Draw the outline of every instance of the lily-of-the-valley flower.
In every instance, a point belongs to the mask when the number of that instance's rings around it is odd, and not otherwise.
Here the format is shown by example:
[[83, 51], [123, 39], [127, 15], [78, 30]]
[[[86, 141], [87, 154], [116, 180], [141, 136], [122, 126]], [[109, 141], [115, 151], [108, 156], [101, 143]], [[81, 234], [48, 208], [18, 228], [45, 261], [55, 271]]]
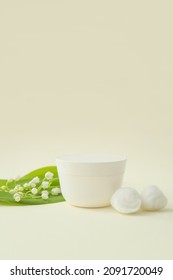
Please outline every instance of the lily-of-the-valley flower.
[[45, 181], [43, 181], [41, 185], [43, 189], [47, 189], [49, 186], [49, 182]]
[[19, 193], [15, 193], [13, 196], [16, 202], [19, 202], [21, 199], [21, 195]]
[[31, 181], [31, 183], [38, 184], [40, 181], [39, 177], [38, 176], [34, 177]]
[[54, 176], [54, 174], [53, 173], [49, 171], [50, 172], [46, 172], [45, 174], [45, 178], [48, 180], [52, 180]]
[[18, 192], [18, 193], [21, 197], [21, 199], [24, 195], [24, 193], [22, 192]]
[[17, 192], [18, 192], [20, 187], [22, 187], [20, 185], [16, 185], [14, 188], [14, 191]]
[[38, 189], [36, 188], [32, 188], [31, 190], [32, 194], [36, 195], [38, 193]]
[[49, 195], [48, 191], [42, 191], [42, 194], [41, 195], [43, 200], [47, 200], [49, 196]]
[[26, 190], [29, 186], [29, 183], [24, 183], [23, 186]]
[[19, 186], [18, 189], [18, 191], [22, 192], [24, 189], [24, 187], [23, 186]]
[[31, 188], [35, 188], [36, 186], [36, 184], [31, 181], [30, 183], [29, 181], [29, 185]]
[[49, 172], [44, 173], [44, 177], [43, 179], [36, 176], [27, 181], [25, 179], [24, 183], [22, 177], [18, 176], [15, 178], [11, 178], [7, 180], [6, 181], [4, 185], [0, 186], [0, 191], [7, 192], [12, 195], [12, 196], [16, 202], [20, 202], [22, 198], [23, 199], [36, 199], [41, 197], [43, 200], [47, 200], [50, 196], [55, 196], [61, 193], [60, 187], [58, 186], [52, 186], [52, 183], [55, 175], [53, 172], [47, 171]]
[[54, 188], [51, 190], [51, 194], [55, 196], [56, 195], [57, 195], [61, 193], [60, 188], [56, 188], [58, 187]]

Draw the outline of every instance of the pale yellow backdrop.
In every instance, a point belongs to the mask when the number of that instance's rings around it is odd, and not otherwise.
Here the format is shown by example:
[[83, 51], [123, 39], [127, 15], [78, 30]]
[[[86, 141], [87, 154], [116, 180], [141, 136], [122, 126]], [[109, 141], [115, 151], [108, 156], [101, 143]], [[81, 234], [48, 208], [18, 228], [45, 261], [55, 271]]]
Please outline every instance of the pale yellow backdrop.
[[55, 164], [55, 156], [69, 153], [90, 152], [107, 152], [125, 154], [128, 158], [126, 171], [124, 180], [131, 185], [139, 186], [153, 183], [158, 185], [165, 191], [168, 196], [172, 196], [173, 180], [173, 64], [173, 39], [172, 35], [173, 21], [172, 13], [173, 9], [172, 1], [147, 0], [143, 1], [87, 0], [89, 1], [27, 0], [4, 1], [0, 0], [0, 177], [4, 178], [22, 174], [45, 165]]
[[173, 150], [172, 146], [173, 140], [173, 50], [172, 28], [173, 24], [172, 11], [173, 6], [172, 1], [34, 1], [1, 1], [0, 18], [0, 99], [1, 103], [0, 116], [1, 139], [0, 152], [1, 177], [11, 176], [23, 171], [49, 164], [54, 164], [55, 155], [75, 152], [100, 151], [126, 154], [128, 159], [126, 174], [128, 179], [136, 180], [136, 173], [141, 174], [141, 180], [147, 180], [148, 174], [152, 173], [151, 178], [153, 182], [157, 182], [158, 178], [167, 184], [172, 180]]

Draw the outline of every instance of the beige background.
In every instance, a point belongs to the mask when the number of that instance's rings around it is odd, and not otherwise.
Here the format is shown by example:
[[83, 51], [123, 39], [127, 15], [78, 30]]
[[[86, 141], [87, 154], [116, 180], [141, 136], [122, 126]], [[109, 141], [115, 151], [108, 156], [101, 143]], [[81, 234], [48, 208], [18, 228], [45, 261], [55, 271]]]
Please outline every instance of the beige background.
[[[62, 258], [87, 257], [120, 258], [147, 257], [173, 258], [169, 245], [162, 244], [162, 255], [161, 250], [157, 252], [157, 242], [162, 242], [162, 234], [172, 243], [173, 223], [172, 211], [173, 203], [173, 174], [172, 170], [173, 162], [173, 54], [173, 44], [172, 31], [173, 21], [172, 12], [173, 6], [172, 1], [133, 1], [102, 1], [98, 0], [80, 1], [43, 1], [39, 0], [19, 1], [0, 1], [0, 144], [0, 177], [5, 178], [25, 173], [39, 167], [55, 163], [55, 156], [63, 154], [81, 152], [107, 152], [125, 154], [128, 159], [124, 181], [140, 190], [143, 186], [153, 183], [159, 185], [170, 199], [167, 214], [159, 214], [157, 233], [159, 238], [154, 245], [155, 255], [149, 253], [133, 254], [131, 245], [126, 244], [131, 253], [125, 253], [120, 249], [117, 254], [112, 250], [100, 252], [98, 248], [104, 242], [102, 238], [93, 251], [83, 251], [76, 256], [72, 248], [66, 252], [62, 246], [60, 251], [55, 253], [35, 255], [37, 257]], [[9, 227], [14, 217], [10, 218], [11, 209], [3, 208], [3, 215], [10, 214], [4, 227]], [[19, 250], [19, 255], [11, 255], [11, 257], [35, 257]], [[57, 205], [65, 216], [68, 220], [69, 216], [63, 207]], [[149, 226], [155, 222], [155, 218], [152, 214]], [[140, 214], [135, 219], [142, 225]], [[51, 213], [54, 213], [55, 206], [49, 206]], [[10, 257], [4, 248], [3, 256]], [[62, 226], [62, 237], [67, 228]], [[163, 220], [167, 222], [163, 227]], [[135, 236], [132, 229], [131, 236]], [[127, 225], [130, 220], [126, 218]], [[125, 231], [129, 230], [128, 226]]]

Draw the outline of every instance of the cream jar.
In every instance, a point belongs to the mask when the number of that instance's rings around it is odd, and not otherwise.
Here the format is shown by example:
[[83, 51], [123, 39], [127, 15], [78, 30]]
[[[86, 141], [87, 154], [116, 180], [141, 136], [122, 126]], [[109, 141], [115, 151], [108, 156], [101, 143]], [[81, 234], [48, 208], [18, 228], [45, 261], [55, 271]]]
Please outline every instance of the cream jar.
[[57, 166], [61, 189], [63, 195], [65, 199], [69, 204], [80, 207], [104, 207], [110, 205], [110, 201], [111, 197], [115, 190], [121, 187], [123, 176], [125, 168], [126, 158], [122, 156], [113, 155], [107, 154], [87, 154], [83, 155], [67, 155], [60, 157], [56, 159]]

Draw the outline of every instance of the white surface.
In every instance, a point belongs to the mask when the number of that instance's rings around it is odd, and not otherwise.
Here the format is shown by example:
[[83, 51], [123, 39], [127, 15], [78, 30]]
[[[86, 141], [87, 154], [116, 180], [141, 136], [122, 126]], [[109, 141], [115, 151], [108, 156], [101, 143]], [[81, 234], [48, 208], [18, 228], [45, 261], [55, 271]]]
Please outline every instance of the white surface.
[[120, 214], [110, 207], [93, 209], [79, 208], [71, 206], [65, 202], [61, 203], [44, 206], [16, 207], [1, 207], [0, 215], [1, 225], [0, 233], [1, 239], [0, 259], [5, 259], [173, 259], [172, 241], [173, 239], [173, 205], [160, 212], [142, 212], [132, 215], [126, 215]]

